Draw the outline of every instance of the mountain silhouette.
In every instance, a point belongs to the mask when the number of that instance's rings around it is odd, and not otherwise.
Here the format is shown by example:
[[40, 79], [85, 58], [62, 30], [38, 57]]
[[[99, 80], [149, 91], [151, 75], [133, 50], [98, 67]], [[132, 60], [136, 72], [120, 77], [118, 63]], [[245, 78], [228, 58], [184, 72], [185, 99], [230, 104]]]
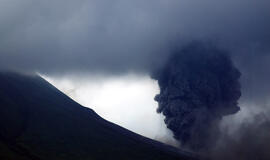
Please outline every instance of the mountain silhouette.
[[139, 135], [103, 119], [91, 109], [82, 106], [71, 99], [38, 75], [28, 75], [22, 74], [5, 72], [7, 73], [0, 73], [0, 159], [3, 160], [134, 160], [194, 160], [199, 158], [193, 154], [179, 150], [175, 148]]

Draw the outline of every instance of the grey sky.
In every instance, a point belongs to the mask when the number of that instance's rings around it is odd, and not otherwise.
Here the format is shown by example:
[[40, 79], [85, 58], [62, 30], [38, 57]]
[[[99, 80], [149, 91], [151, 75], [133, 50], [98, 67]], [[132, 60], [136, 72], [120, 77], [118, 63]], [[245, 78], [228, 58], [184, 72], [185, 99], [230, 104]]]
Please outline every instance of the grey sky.
[[[222, 47], [233, 52], [233, 54], [241, 54], [241, 57], [248, 55], [251, 47], [256, 52], [269, 52], [270, 36], [269, 30], [270, 26], [270, 2], [266, 0], [229, 0], [225, 1], [217, 0], [167, 0], [135, 0], [101, 0], [79, 0], [75, 1], [67, 0], [42, 1], [38, 0], [0, 0], [0, 34], [0, 68], [5, 69], [15, 69], [30, 71], [39, 71], [48, 73], [57, 72], [73, 72], [82, 71], [97, 72], [122, 73], [129, 71], [147, 72], [164, 60], [168, 55], [173, 47], [185, 44], [193, 40], [199, 40], [215, 42]], [[244, 48], [246, 53], [242, 54]]]

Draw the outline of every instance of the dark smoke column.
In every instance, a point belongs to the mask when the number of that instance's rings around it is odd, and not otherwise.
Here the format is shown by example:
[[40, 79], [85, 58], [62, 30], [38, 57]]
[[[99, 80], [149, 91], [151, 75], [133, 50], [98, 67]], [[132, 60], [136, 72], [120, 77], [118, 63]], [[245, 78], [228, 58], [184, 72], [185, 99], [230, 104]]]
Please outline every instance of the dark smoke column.
[[195, 43], [185, 47], [171, 56], [166, 65], [161, 69], [153, 74], [152, 77], [157, 80], [160, 88], [160, 94], [156, 95], [155, 99], [159, 105], [157, 112], [165, 114], [165, 122], [168, 128], [173, 131], [175, 138], [181, 142], [182, 146], [186, 147], [195, 151], [201, 151], [211, 149], [218, 137], [219, 133], [219, 122], [223, 116], [236, 113], [240, 109], [237, 105], [237, 101], [241, 96], [239, 79], [240, 77], [240, 73], [233, 64], [228, 54], [213, 47], [206, 47], [201, 44]]

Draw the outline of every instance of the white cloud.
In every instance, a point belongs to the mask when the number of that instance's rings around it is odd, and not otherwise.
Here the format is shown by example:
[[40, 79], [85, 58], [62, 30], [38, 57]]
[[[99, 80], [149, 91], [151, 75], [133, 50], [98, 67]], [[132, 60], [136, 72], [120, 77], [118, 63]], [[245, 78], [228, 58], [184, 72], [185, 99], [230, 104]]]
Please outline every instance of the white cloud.
[[82, 105], [91, 108], [96, 111], [99, 115], [108, 120], [144, 136], [174, 145], [178, 144], [173, 138], [171, 132], [166, 127], [163, 121], [164, 117], [161, 115], [156, 113], [157, 104], [154, 100], [154, 96], [159, 92], [158, 84], [148, 76], [140, 75], [141, 76], [129, 74], [124, 76], [116, 77], [88, 76], [77, 78], [73, 76], [60, 77], [42, 76], [47, 80], [63, 92]]

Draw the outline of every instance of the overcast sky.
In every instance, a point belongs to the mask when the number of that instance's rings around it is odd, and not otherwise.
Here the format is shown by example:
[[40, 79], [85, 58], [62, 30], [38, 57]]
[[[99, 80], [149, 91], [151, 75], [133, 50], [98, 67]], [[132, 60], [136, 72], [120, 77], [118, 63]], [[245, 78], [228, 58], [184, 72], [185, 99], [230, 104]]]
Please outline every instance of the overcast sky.
[[236, 54], [249, 57], [251, 53], [262, 54], [269, 52], [270, 36], [269, 30], [270, 26], [270, 4], [269, 0], [179, 0], [89, 0], [51, 0], [47, 1], [35, 0], [0, 0], [0, 68], [27, 71], [37, 71], [49, 73], [78, 72], [93, 72], [124, 73], [128, 71], [147, 72], [164, 61], [174, 47], [183, 45], [194, 40], [210, 41]]

